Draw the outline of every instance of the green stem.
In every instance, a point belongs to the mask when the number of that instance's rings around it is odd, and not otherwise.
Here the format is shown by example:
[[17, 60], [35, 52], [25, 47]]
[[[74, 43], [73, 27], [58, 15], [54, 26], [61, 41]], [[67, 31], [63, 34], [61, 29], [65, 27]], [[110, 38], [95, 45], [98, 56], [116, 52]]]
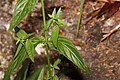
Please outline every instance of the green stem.
[[46, 27], [46, 23], [45, 14], [44, 4], [44, 0], [41, 0], [42, 8], [42, 13], [43, 17], [44, 27]]
[[50, 78], [51, 76], [51, 68], [50, 63], [50, 59], [48, 51], [49, 48], [47, 42], [46, 44], [46, 51], [47, 57], [48, 67]]
[[[50, 59], [48, 51], [49, 47], [47, 43], [48, 41], [47, 34], [45, 30], [44, 32], [46, 44], [46, 51], [47, 57], [48, 67], [50, 78], [51, 76], [51, 72]], [[46, 28], [46, 24], [45, 13], [44, 4], [44, 0], [41, 0], [42, 8], [42, 12], [44, 25], [44, 28]]]
[[83, 9], [83, 7], [85, 0], [82, 0], [80, 6], [80, 13], [78, 19], [77, 27], [76, 36], [77, 38], [79, 31], [81, 22], [81, 18]]

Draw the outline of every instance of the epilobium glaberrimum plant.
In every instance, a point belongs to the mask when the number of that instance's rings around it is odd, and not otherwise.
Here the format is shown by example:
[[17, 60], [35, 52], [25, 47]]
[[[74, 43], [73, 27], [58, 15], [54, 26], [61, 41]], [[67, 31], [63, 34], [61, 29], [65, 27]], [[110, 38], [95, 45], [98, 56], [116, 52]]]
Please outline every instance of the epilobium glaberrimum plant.
[[[17, 31], [15, 36], [14, 37], [15, 41], [16, 39], [16, 44], [18, 45], [17, 50], [14, 57], [9, 66], [5, 74], [4, 79], [5, 80], [10, 80], [10, 76], [12, 72], [22, 64], [23, 66], [18, 73], [14, 80], [45, 80], [43, 79], [52, 80], [59, 80], [59, 78], [54, 72], [55, 69], [59, 69], [58, 64], [59, 64], [61, 60], [59, 59], [57, 59], [52, 65], [50, 62], [50, 57], [48, 52], [49, 48], [53, 48], [72, 62], [79, 68], [87, 73], [89, 73], [89, 70], [79, 52], [70, 40], [64, 36], [60, 35], [59, 32], [59, 26], [66, 26], [64, 22], [62, 20], [62, 14], [61, 7], [57, 12], [55, 8], [51, 16], [49, 13], [50, 20], [46, 23], [45, 16], [44, 4], [44, 0], [41, 0], [42, 7], [42, 11], [44, 26], [43, 31], [42, 29], [43, 36], [37, 36], [33, 37], [33, 33], [27, 34], [24, 30], [20, 29]], [[31, 61], [34, 62], [34, 51], [36, 46], [41, 43], [41, 44], [45, 44], [47, 60], [48, 64], [46, 64], [42, 66], [30, 77], [26, 77], [26, 72], [28, 69], [28, 65], [23, 63], [24, 62], [26, 58], [30, 58]], [[13, 16], [11, 22], [10, 26], [9, 31], [11, 31], [16, 28], [17, 28], [17, 26], [21, 21], [34, 7], [38, 1], [39, 0], [18, 0], [16, 4]], [[55, 24], [52, 30], [51, 35], [49, 35], [47, 34], [47, 30], [50, 28], [53, 23]], [[48, 71], [46, 75], [44, 73], [45, 69], [48, 69]]]

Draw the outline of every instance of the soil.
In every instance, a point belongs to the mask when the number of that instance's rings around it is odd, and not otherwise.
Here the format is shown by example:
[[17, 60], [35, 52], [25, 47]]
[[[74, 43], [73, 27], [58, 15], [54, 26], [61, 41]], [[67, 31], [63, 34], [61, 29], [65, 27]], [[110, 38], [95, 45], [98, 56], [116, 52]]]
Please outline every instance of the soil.
[[[45, 3], [46, 17], [48, 13], [50, 14], [54, 8], [58, 8], [62, 6], [64, 7], [62, 8], [63, 14], [63, 19], [67, 24], [68, 26], [64, 28], [64, 27], [61, 26], [61, 33], [73, 41], [77, 48], [79, 50], [85, 61], [90, 70], [90, 74], [86, 74], [80, 70], [75, 67], [72, 63], [63, 57], [62, 58], [62, 63], [60, 64], [61, 72], [64, 74], [61, 80], [120, 80], [120, 32], [119, 30], [115, 32], [106, 39], [105, 40], [101, 42], [101, 38], [102, 39], [104, 34], [109, 33], [109, 31], [113, 29], [115, 26], [120, 25], [120, 10], [116, 12], [113, 16], [106, 20], [104, 20], [104, 14], [101, 18], [97, 19], [94, 19], [89, 22], [85, 24], [86, 21], [88, 21], [88, 14], [89, 14], [97, 9], [101, 8], [105, 4], [103, 3], [91, 0], [86, 0], [84, 6], [82, 17], [82, 20], [80, 28], [78, 37], [75, 36], [76, 32], [78, 18], [79, 12], [79, 8], [81, 0], [45, 0]], [[12, 37], [11, 33], [7, 31], [13, 12], [14, 4], [15, 6], [15, 1], [11, 0], [8, 1], [11, 1], [7, 3], [7, 0], [1, 0], [0, 7], [0, 57], [2, 57], [0, 60], [0, 74], [4, 75], [4, 72], [8, 66], [8, 64], [14, 53], [16, 48], [14, 39]], [[41, 30], [43, 26], [41, 10], [41, 6], [40, 2], [39, 2], [35, 9], [30, 13], [30, 16], [28, 16], [28, 19], [22, 21], [22, 22], [19, 26], [23, 25], [26, 27], [21, 27], [28, 32], [35, 32], [37, 36], [38, 35], [40, 34], [40, 30]], [[1, 67], [2, 63], [1, 59], [5, 58], [9, 55], [11, 56], [6, 60], [7, 64], [5, 67]], [[34, 64], [37, 65], [39, 64], [39, 61], [45, 63], [46, 61], [38, 59], [36, 56], [36, 60], [38, 63]], [[49, 50], [52, 54], [57, 53], [53, 50]], [[52, 58], [57, 57], [52, 55], [51, 54]], [[2, 80], [3, 76], [1, 78], [0, 76], [0, 80]], [[48, 16], [47, 19], [49, 19]], [[7, 51], [9, 52], [4, 52]]]

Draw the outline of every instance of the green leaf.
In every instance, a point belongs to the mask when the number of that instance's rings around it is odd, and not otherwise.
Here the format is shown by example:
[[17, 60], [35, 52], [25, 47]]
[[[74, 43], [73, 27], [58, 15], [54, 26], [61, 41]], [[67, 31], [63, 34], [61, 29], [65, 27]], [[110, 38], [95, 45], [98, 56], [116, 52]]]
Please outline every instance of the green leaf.
[[49, 14], [47, 15], [51, 18], [53, 18], [51, 14]]
[[63, 21], [60, 19], [55, 20], [55, 22], [60, 26], [67, 26], [67, 24]]
[[34, 62], [34, 45], [30, 39], [28, 41], [27, 39], [25, 44], [26, 50], [30, 59]]
[[50, 80], [50, 75], [48, 71], [47, 70], [46, 79], [46, 80]]
[[44, 80], [44, 76], [45, 66], [43, 66], [39, 75], [38, 80]]
[[53, 21], [53, 19], [49, 19], [51, 20], [48, 20], [47, 25], [48, 26], [44, 27], [43, 31], [46, 31], [51, 25]]
[[44, 80], [44, 77], [43, 77], [46, 66], [45, 65], [41, 67], [36, 70], [34, 74], [27, 79], [28, 80]]
[[12, 21], [11, 21], [9, 30], [11, 30], [17, 26], [21, 21], [32, 9], [36, 4], [38, 1], [39, 0], [17, 0], [17, 5], [16, 3], [15, 9], [13, 14]]
[[61, 60], [59, 59], [58, 59], [54, 62], [53, 67], [53, 68], [58, 69], [59, 69], [58, 64], [60, 64]]
[[20, 29], [16, 34], [19, 39], [26, 39], [24, 38], [28, 35], [27, 34], [24, 30]]
[[14, 70], [20, 66], [22, 62], [26, 59], [27, 55], [27, 54], [24, 47], [22, 47], [18, 54], [16, 58], [14, 58], [10, 64], [10, 65], [7, 70], [4, 76], [4, 79], [2, 80], [10, 80], [10, 75]]
[[59, 70], [61, 69], [57, 66], [54, 66], [54, 69]]
[[53, 80], [59, 80], [58, 76], [56, 74], [53, 78]]
[[56, 19], [57, 12], [56, 14], [56, 9], [55, 7], [52, 13], [53, 20], [55, 17]]
[[17, 37], [14, 37], [14, 39], [20, 41], [20, 39], [23, 39], [21, 40], [26, 39], [33, 35], [35, 33], [31, 33], [27, 34], [24, 30], [21, 29], [16, 33]]
[[59, 28], [56, 24], [56, 26], [54, 26], [51, 37], [53, 42], [54, 46], [57, 47], [57, 43], [59, 34]]
[[30, 33], [26, 35], [25, 39], [26, 39], [32, 36], [33, 34], [34, 36], [34, 33]]
[[36, 36], [32, 38], [31, 39], [31, 40], [34, 45], [35, 48], [39, 43], [45, 43], [45, 38], [42, 36]]
[[57, 66], [59, 63], [60, 65], [61, 59], [58, 58], [54, 63], [53, 66]]
[[89, 73], [89, 70], [84, 61], [79, 52], [69, 39], [66, 38], [62, 36], [59, 36], [58, 41], [58, 46], [57, 50], [63, 55], [76, 65], [78, 67], [87, 73]]
[[50, 27], [53, 21], [53, 19], [50, 19], [47, 23], [47, 29], [46, 30]]
[[20, 51], [23, 46], [21, 43], [20, 43], [17, 48], [17, 50], [15, 54], [14, 58], [16, 58]]
[[22, 68], [21, 68], [14, 79], [15, 80], [26, 80], [27, 73], [29, 65], [29, 62], [27, 61], [26, 60], [23, 64]]
[[57, 13], [57, 17], [62, 20], [62, 12], [60, 7]]

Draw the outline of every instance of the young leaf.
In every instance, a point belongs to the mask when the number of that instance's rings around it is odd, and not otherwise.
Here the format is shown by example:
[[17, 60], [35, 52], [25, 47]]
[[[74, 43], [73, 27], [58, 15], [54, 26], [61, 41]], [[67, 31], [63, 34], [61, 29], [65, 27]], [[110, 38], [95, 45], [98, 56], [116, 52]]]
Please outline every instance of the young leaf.
[[28, 35], [27, 34], [24, 30], [20, 29], [17, 33], [18, 34], [16, 34], [18, 38], [22, 39], [26, 39], [24, 38]]
[[25, 39], [26, 39], [32, 36], [33, 34], [34, 36], [34, 33], [30, 33], [26, 35]]
[[57, 17], [62, 20], [62, 12], [60, 7], [57, 13]]
[[54, 26], [51, 37], [53, 42], [54, 46], [57, 47], [57, 43], [59, 34], [59, 28], [56, 24], [56, 26]]
[[18, 67], [19, 67], [22, 62], [26, 59], [27, 55], [27, 54], [24, 47], [22, 47], [18, 54], [16, 58], [13, 59], [11, 63], [4, 76], [4, 79], [2, 80], [10, 80], [10, 74]]
[[65, 22], [60, 19], [55, 20], [55, 22], [60, 26], [66, 26]]
[[25, 44], [26, 50], [30, 59], [34, 62], [34, 45], [30, 39], [28, 40], [27, 40]]
[[47, 15], [51, 18], [53, 18], [51, 14], [49, 14]]
[[38, 1], [39, 0], [17, 0], [17, 4], [16, 4], [14, 12], [11, 23], [10, 22], [10, 26], [9, 30], [11, 30], [17, 26], [20, 22], [32, 9], [36, 4]]
[[60, 64], [61, 60], [59, 59], [58, 59], [54, 62], [53, 67], [53, 68], [58, 69], [59, 69], [58, 64]]
[[46, 31], [51, 25], [53, 21], [53, 19], [50, 19], [49, 21], [48, 19], [47, 26], [43, 28], [43, 31]]
[[47, 23], [47, 29], [46, 30], [50, 27], [53, 21], [53, 19], [50, 19]]
[[34, 45], [35, 48], [39, 43], [45, 43], [45, 38], [42, 36], [34, 36], [36, 37], [32, 37], [31, 40]]
[[14, 79], [15, 80], [26, 80], [27, 73], [29, 65], [29, 62], [25, 61], [23, 64], [22, 68], [21, 68]]
[[45, 66], [43, 66], [39, 75], [38, 80], [44, 80], [44, 76]]
[[58, 76], [56, 74], [53, 78], [53, 80], [59, 80]]
[[43, 77], [46, 66], [45, 65], [41, 67], [36, 70], [34, 74], [27, 79], [28, 80], [44, 80], [44, 77]]
[[20, 44], [18, 46], [17, 50], [15, 54], [14, 58], [16, 58], [20, 51], [23, 46], [20, 42]]
[[56, 9], [55, 7], [52, 13], [53, 20], [54, 18], [55, 20], [56, 16], [57, 12], [56, 14]]
[[69, 39], [66, 38], [62, 36], [59, 36], [58, 41], [58, 46], [57, 50], [63, 55], [76, 65], [78, 67], [87, 73], [89, 73], [89, 70], [84, 61], [79, 52]]

